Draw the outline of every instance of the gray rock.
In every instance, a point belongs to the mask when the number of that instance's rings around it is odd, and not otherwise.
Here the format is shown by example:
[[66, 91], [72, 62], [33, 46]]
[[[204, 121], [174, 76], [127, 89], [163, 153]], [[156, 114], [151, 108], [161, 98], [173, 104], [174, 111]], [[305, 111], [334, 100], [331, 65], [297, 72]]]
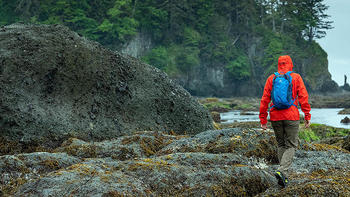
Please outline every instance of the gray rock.
[[340, 169], [345, 170], [350, 169], [350, 154], [348, 154], [338, 151], [331, 150], [327, 151], [313, 151], [297, 150], [296, 153], [295, 158], [290, 169], [290, 171], [297, 173], [312, 173], [313, 171], [322, 170], [326, 171], [332, 169]]
[[277, 146], [275, 138], [273, 132], [254, 129], [249, 129], [234, 128], [230, 129], [214, 130], [209, 130], [198, 134], [189, 138], [185, 138], [175, 141], [162, 149], [157, 154], [168, 154], [178, 152], [200, 152], [217, 153], [215, 154], [224, 153], [232, 153], [246, 156], [251, 157], [263, 158], [269, 162], [274, 163], [278, 163], [277, 152]]
[[5, 196], [116, 196], [120, 195], [129, 196], [231, 196], [349, 196], [348, 177], [350, 173], [350, 155], [348, 151], [333, 145], [309, 143], [304, 142], [301, 149], [296, 151], [295, 157], [288, 173], [290, 180], [289, 187], [281, 189], [272, 173], [278, 166], [268, 158], [275, 158], [274, 140], [272, 132], [255, 129], [233, 128], [235, 129], [209, 130], [193, 136], [170, 134], [164, 132], [146, 131], [136, 132], [110, 140], [106, 140], [99, 142], [88, 142], [74, 138], [65, 141], [62, 146], [54, 150], [62, 153], [46, 153], [42, 152], [26, 154], [0, 156], [1, 183], [0, 188]]
[[1, 135], [7, 139], [27, 143], [33, 142], [48, 147], [56, 147], [65, 139], [69, 137], [77, 137], [87, 140], [102, 140], [120, 136], [133, 131], [152, 130], [173, 131], [179, 134], [195, 134], [208, 129], [212, 129], [212, 120], [208, 112], [185, 90], [171, 81], [166, 74], [151, 66], [144, 64], [132, 57], [127, 57], [104, 48], [100, 44], [88, 40], [60, 25], [33, 25], [16, 24], [2, 27], [0, 33], [0, 124], [2, 131]]
[[349, 135], [345, 137], [344, 136], [344, 141], [342, 145], [342, 149], [343, 148], [347, 150], [350, 151], [350, 135]]
[[33, 153], [29, 153], [13, 155], [8, 155], [0, 156], [0, 173], [5, 173], [13, 171], [36, 171], [40, 173], [52, 171], [69, 166], [76, 163], [81, 162], [81, 160], [75, 157], [70, 156], [65, 153], [56, 153], [38, 152]]
[[350, 123], [350, 118], [346, 116], [345, 118], [341, 120], [341, 123], [348, 124]]
[[26, 182], [40, 178], [41, 175], [63, 168], [70, 166], [77, 163], [81, 163], [80, 159], [70, 156], [65, 153], [55, 153], [39, 152], [34, 153], [0, 156], [0, 190], [9, 194], [13, 194], [16, 190], [18, 186]]
[[66, 141], [58, 148], [53, 151], [58, 152], [64, 152], [69, 154], [75, 156], [82, 158], [103, 158], [110, 157], [117, 160], [126, 160], [147, 157], [149, 157], [155, 154], [164, 147], [172, 142], [172, 141], [185, 136], [179, 136], [169, 135], [161, 132], [149, 131], [138, 132], [125, 136], [120, 137], [112, 140], [106, 140], [99, 142], [86, 142], [75, 138], [71, 138]]
[[339, 151], [330, 150], [328, 151], [308, 151], [301, 150], [297, 151], [292, 165], [289, 171], [289, 186], [282, 190], [277, 187], [271, 187], [262, 193], [261, 193], [256, 196], [322, 196], [326, 197], [331, 196], [349, 196], [350, 194], [348, 177], [349, 179], [350, 172], [350, 154]]
[[160, 196], [189, 195], [193, 196], [214, 195], [229, 195], [234, 196], [245, 195], [252, 196], [264, 191], [277, 182], [274, 176], [264, 170], [249, 166], [248, 159], [230, 154], [224, 154], [220, 155], [207, 153], [178, 153], [152, 158], [144, 158], [137, 160], [129, 160], [120, 162], [99, 160], [92, 159], [49, 174], [33, 182], [29, 182], [21, 186], [16, 195], [21, 196], [83, 196], [124, 195], [141, 195]]

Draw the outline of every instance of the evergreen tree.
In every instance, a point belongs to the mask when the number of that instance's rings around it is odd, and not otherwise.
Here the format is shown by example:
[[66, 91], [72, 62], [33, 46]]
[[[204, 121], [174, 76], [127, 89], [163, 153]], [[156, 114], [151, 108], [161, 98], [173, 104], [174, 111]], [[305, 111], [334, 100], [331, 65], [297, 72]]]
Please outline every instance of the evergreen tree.
[[[191, 72], [193, 68], [204, 63], [209, 66], [220, 67], [227, 70], [235, 80], [242, 80], [248, 77], [259, 77], [254, 74], [253, 64], [260, 65], [263, 72], [268, 74], [274, 68], [276, 58], [281, 54], [286, 52], [300, 58], [304, 58], [306, 49], [316, 51], [319, 46], [311, 41], [324, 37], [327, 29], [333, 28], [326, 12], [328, 8], [322, 0], [192, 0], [80, 0], [0, 0], [0, 24], [4, 25], [20, 21], [51, 24], [63, 24], [83, 35], [98, 42], [117, 50], [139, 32], [148, 34], [152, 37], [153, 49], [142, 59], [173, 75], [181, 73]], [[254, 51], [260, 51], [262, 58], [253, 59]], [[263, 40], [260, 44], [257, 40]]]

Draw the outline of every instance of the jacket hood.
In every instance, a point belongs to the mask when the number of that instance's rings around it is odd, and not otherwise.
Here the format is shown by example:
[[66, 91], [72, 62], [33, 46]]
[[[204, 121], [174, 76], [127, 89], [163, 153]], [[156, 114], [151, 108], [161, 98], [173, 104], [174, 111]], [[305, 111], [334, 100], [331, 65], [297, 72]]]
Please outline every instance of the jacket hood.
[[283, 55], [285, 56], [280, 56], [278, 60], [278, 72], [281, 74], [287, 73], [288, 71], [292, 71], [293, 69], [293, 65], [292, 60], [289, 55]]

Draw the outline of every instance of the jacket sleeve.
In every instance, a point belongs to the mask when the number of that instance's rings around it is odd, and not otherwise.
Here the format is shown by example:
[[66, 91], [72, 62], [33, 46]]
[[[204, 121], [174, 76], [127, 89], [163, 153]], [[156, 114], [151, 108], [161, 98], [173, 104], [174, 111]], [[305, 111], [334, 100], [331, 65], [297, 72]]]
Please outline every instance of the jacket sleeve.
[[265, 84], [265, 85], [262, 98], [261, 97], [260, 107], [260, 111], [259, 116], [261, 125], [262, 124], [266, 124], [267, 122], [267, 120], [268, 112], [267, 112], [269, 104], [271, 100], [271, 96], [272, 84], [273, 75], [271, 75], [267, 80]]
[[301, 77], [299, 77], [298, 84], [297, 95], [298, 93], [298, 100], [301, 107], [301, 110], [304, 112], [305, 116], [305, 120], [309, 120], [311, 119], [311, 115], [310, 113], [311, 107], [308, 101], [308, 93], [305, 86], [303, 81]]

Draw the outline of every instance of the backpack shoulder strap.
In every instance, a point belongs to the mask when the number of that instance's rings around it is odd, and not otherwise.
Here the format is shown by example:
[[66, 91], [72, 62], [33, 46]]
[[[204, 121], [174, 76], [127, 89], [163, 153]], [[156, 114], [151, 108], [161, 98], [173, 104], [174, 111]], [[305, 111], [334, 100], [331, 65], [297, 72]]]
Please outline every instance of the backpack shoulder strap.
[[291, 71], [288, 71], [285, 75], [287, 76], [290, 83], [292, 82], [292, 78], [290, 74], [295, 72]]
[[277, 72], [274, 72], [274, 76], [275, 75], [273, 79], [273, 83], [275, 81], [276, 77], [280, 76], [281, 75]]
[[[289, 71], [285, 74], [288, 76], [290, 84], [292, 85], [292, 78], [290, 74], [295, 72], [291, 71]], [[298, 106], [294, 104], [294, 103], [296, 99], [296, 97], [293, 99], [292, 97], [292, 105], [296, 107]]]
[[291, 73], [294, 73], [294, 71], [289, 71], [285, 74], [290, 76]]

